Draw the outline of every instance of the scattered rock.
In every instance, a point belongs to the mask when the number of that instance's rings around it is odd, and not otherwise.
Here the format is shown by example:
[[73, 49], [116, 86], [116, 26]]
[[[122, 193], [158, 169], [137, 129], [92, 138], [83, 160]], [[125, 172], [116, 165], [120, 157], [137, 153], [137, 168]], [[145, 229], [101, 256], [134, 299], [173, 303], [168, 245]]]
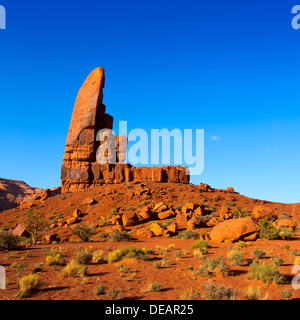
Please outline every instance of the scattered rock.
[[137, 237], [142, 238], [149, 238], [153, 237], [153, 235], [152, 231], [151, 231], [147, 229], [139, 229], [137, 232]]
[[293, 230], [296, 226], [296, 224], [290, 219], [278, 219], [280, 220], [276, 220], [275, 223], [278, 226], [276, 227], [283, 228], [287, 228]]
[[124, 226], [133, 226], [138, 224], [138, 218], [136, 214], [137, 213], [127, 212], [122, 215], [122, 222]]
[[84, 205], [92, 205], [97, 203], [97, 201], [96, 200], [89, 197], [85, 199], [82, 203]]
[[254, 233], [259, 232], [259, 227], [251, 217], [245, 217], [247, 218], [234, 219], [228, 220], [220, 223], [215, 226], [210, 233], [211, 241], [216, 242], [222, 242], [226, 240], [232, 241], [236, 241], [243, 237], [247, 237]]
[[81, 211], [81, 210], [76, 208], [73, 213], [73, 217], [78, 218], [82, 217], [83, 215]]
[[20, 205], [20, 209], [22, 210], [26, 210], [31, 208], [35, 206], [34, 205], [32, 202], [21, 202]]
[[174, 212], [171, 210], [167, 210], [169, 211], [165, 211], [158, 213], [158, 219], [162, 220], [164, 219], [168, 219], [174, 216]]
[[18, 224], [16, 228], [14, 229], [13, 234], [19, 237], [23, 237], [28, 238], [30, 237], [30, 234], [25, 228], [22, 224]]
[[159, 236], [163, 235], [165, 231], [166, 230], [157, 223], [152, 223], [150, 227], [150, 228], [154, 235]]
[[254, 219], [259, 219], [266, 218], [264, 217], [270, 218], [274, 217], [274, 213], [272, 208], [265, 206], [256, 206], [253, 210], [253, 215]]

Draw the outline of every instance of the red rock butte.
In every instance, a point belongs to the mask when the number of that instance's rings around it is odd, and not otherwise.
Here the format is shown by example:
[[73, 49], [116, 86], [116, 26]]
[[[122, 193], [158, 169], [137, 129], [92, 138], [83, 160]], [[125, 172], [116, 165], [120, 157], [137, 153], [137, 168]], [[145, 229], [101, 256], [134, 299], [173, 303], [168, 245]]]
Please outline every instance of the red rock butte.
[[[105, 83], [105, 73], [103, 68], [99, 67], [92, 71], [83, 84], [78, 93], [73, 111], [65, 148], [61, 173], [62, 192], [72, 192], [86, 189], [91, 186], [136, 181], [172, 182], [189, 183], [189, 177], [187, 167], [173, 166], [151, 167], [134, 167], [127, 163], [120, 163], [120, 158], [126, 159], [127, 143], [127, 137], [121, 136], [116, 136], [116, 164], [107, 163], [101, 165], [96, 159], [96, 153], [101, 143], [95, 139], [99, 129], [113, 129], [113, 117], [106, 113], [106, 107], [103, 103], [103, 90]], [[126, 140], [124, 144], [120, 147], [118, 142]]]

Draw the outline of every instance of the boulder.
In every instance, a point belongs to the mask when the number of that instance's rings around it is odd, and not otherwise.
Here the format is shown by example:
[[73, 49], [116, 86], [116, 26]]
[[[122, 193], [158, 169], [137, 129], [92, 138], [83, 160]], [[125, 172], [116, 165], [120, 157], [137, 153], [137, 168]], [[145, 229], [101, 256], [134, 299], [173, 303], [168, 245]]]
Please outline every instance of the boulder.
[[150, 227], [151, 230], [154, 235], [159, 236], [164, 234], [165, 230], [163, 227], [162, 227], [157, 223], [152, 223]]
[[231, 241], [236, 241], [244, 237], [249, 237], [250, 235], [259, 231], [259, 228], [256, 222], [250, 217], [235, 219], [228, 220], [220, 223], [215, 226], [210, 233], [211, 241], [216, 242], [222, 242], [226, 240]]
[[47, 232], [44, 233], [44, 238], [46, 242], [50, 243], [54, 241], [58, 241], [59, 238], [57, 233]]
[[199, 223], [198, 219], [194, 216], [189, 220], [188, 220], [187, 224], [187, 228], [191, 230], [195, 229], [199, 227]]
[[287, 228], [293, 230], [296, 226], [296, 224], [290, 219], [280, 219], [275, 221], [276, 226], [280, 228]]
[[113, 225], [122, 225], [123, 223], [122, 219], [122, 215], [118, 214], [114, 214], [116, 215], [113, 215], [111, 220]]
[[40, 195], [40, 200], [43, 201], [45, 200], [52, 195], [52, 191], [49, 189], [44, 189]]
[[20, 210], [26, 210], [31, 208], [35, 205], [31, 202], [21, 202], [20, 205]]
[[122, 222], [124, 226], [133, 226], [138, 224], [138, 218], [136, 214], [136, 213], [131, 212], [127, 212], [122, 215]]
[[169, 211], [164, 211], [157, 214], [158, 218], [158, 219], [162, 220], [164, 219], [168, 219], [174, 216], [174, 212], [171, 210], [167, 210]]
[[153, 209], [154, 212], [158, 213], [168, 210], [168, 206], [166, 205], [162, 202], [161, 202], [157, 204], [156, 204]]
[[140, 238], [149, 238], [153, 237], [153, 234], [151, 230], [143, 229], [139, 229], [137, 232], [137, 237]]
[[96, 200], [89, 197], [85, 199], [84, 199], [82, 203], [84, 205], [92, 205], [97, 203], [97, 201]]
[[67, 225], [69, 225], [76, 224], [78, 221], [78, 217], [74, 217], [74, 216], [69, 218], [65, 221]]
[[183, 229], [187, 228], [187, 223], [190, 217], [187, 214], [183, 213], [178, 213], [176, 216], [176, 222], [177, 226], [181, 229]]
[[167, 230], [171, 232], [173, 234], [175, 234], [177, 231], [177, 225], [175, 222], [171, 224], [167, 227]]
[[259, 219], [266, 218], [264, 217], [270, 218], [274, 217], [274, 213], [272, 208], [265, 206], [256, 206], [253, 210], [253, 218], [255, 219]]
[[226, 192], [230, 193], [234, 193], [234, 188], [232, 187], [227, 187], [226, 190]]
[[220, 221], [220, 218], [216, 217], [211, 218], [207, 223], [207, 226], [212, 227], [216, 226]]
[[151, 207], [149, 206], [147, 206], [143, 208], [142, 209], [138, 214], [139, 216], [142, 220], [147, 220], [151, 219], [153, 214], [152, 211]]
[[73, 217], [78, 218], [82, 217], [83, 215], [81, 211], [81, 210], [76, 208], [73, 213]]
[[28, 238], [30, 237], [30, 234], [22, 224], [18, 224], [16, 228], [13, 230], [13, 234], [19, 237], [23, 237]]

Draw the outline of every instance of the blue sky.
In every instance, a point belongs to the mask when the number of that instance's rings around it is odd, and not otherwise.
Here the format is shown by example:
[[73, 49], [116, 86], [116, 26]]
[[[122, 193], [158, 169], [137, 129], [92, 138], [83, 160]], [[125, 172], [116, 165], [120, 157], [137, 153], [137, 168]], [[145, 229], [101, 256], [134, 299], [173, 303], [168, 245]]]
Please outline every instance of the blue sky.
[[33, 186], [45, 188], [60, 185], [60, 170], [68, 128], [77, 92], [90, 71], [99, 66], [106, 69], [106, 86], [104, 90], [104, 102], [107, 106], [107, 112], [114, 116], [115, 124], [122, 120], [128, 120], [128, 128], [159, 129], [188, 128], [205, 130], [205, 166], [203, 174], [192, 178], [191, 182], [197, 184], [203, 182], [217, 188], [232, 186], [242, 194], [256, 198], [289, 203], [300, 202], [300, 172], [299, 167], [300, 145], [300, 122], [299, 73], [300, 31], [291, 28], [292, 7], [300, 2], [284, 0], [269, 1], [199, 0], [172, 1], [164, 0], [56, 1], [32, 1], [0, 0], [0, 5], [5, 6], [7, 14], [7, 30], [0, 30], [0, 143], [1, 147], [0, 168], [0, 177], [22, 180]]

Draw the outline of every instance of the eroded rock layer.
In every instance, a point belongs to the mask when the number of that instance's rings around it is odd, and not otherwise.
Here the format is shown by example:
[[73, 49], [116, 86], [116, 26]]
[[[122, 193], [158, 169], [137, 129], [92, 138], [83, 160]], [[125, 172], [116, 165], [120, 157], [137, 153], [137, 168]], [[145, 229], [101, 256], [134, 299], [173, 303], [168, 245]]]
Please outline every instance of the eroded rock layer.
[[72, 192], [86, 189], [90, 186], [100, 185], [106, 183], [119, 183], [132, 181], [136, 180], [145, 181], [149, 180], [157, 182], [174, 182], [189, 183], [189, 176], [186, 169], [178, 166], [150, 167], [140, 167], [136, 168], [128, 164], [122, 164], [126, 158], [127, 138], [123, 136], [116, 136], [116, 164], [100, 164], [97, 160], [97, 153], [100, 143], [97, 138], [97, 134], [101, 129], [113, 129], [113, 117], [106, 113], [106, 108], [103, 103], [103, 90], [105, 82], [105, 76], [104, 69], [100, 67], [91, 72], [80, 89], [77, 96], [72, 116], [66, 143], [61, 173], [62, 192]]

